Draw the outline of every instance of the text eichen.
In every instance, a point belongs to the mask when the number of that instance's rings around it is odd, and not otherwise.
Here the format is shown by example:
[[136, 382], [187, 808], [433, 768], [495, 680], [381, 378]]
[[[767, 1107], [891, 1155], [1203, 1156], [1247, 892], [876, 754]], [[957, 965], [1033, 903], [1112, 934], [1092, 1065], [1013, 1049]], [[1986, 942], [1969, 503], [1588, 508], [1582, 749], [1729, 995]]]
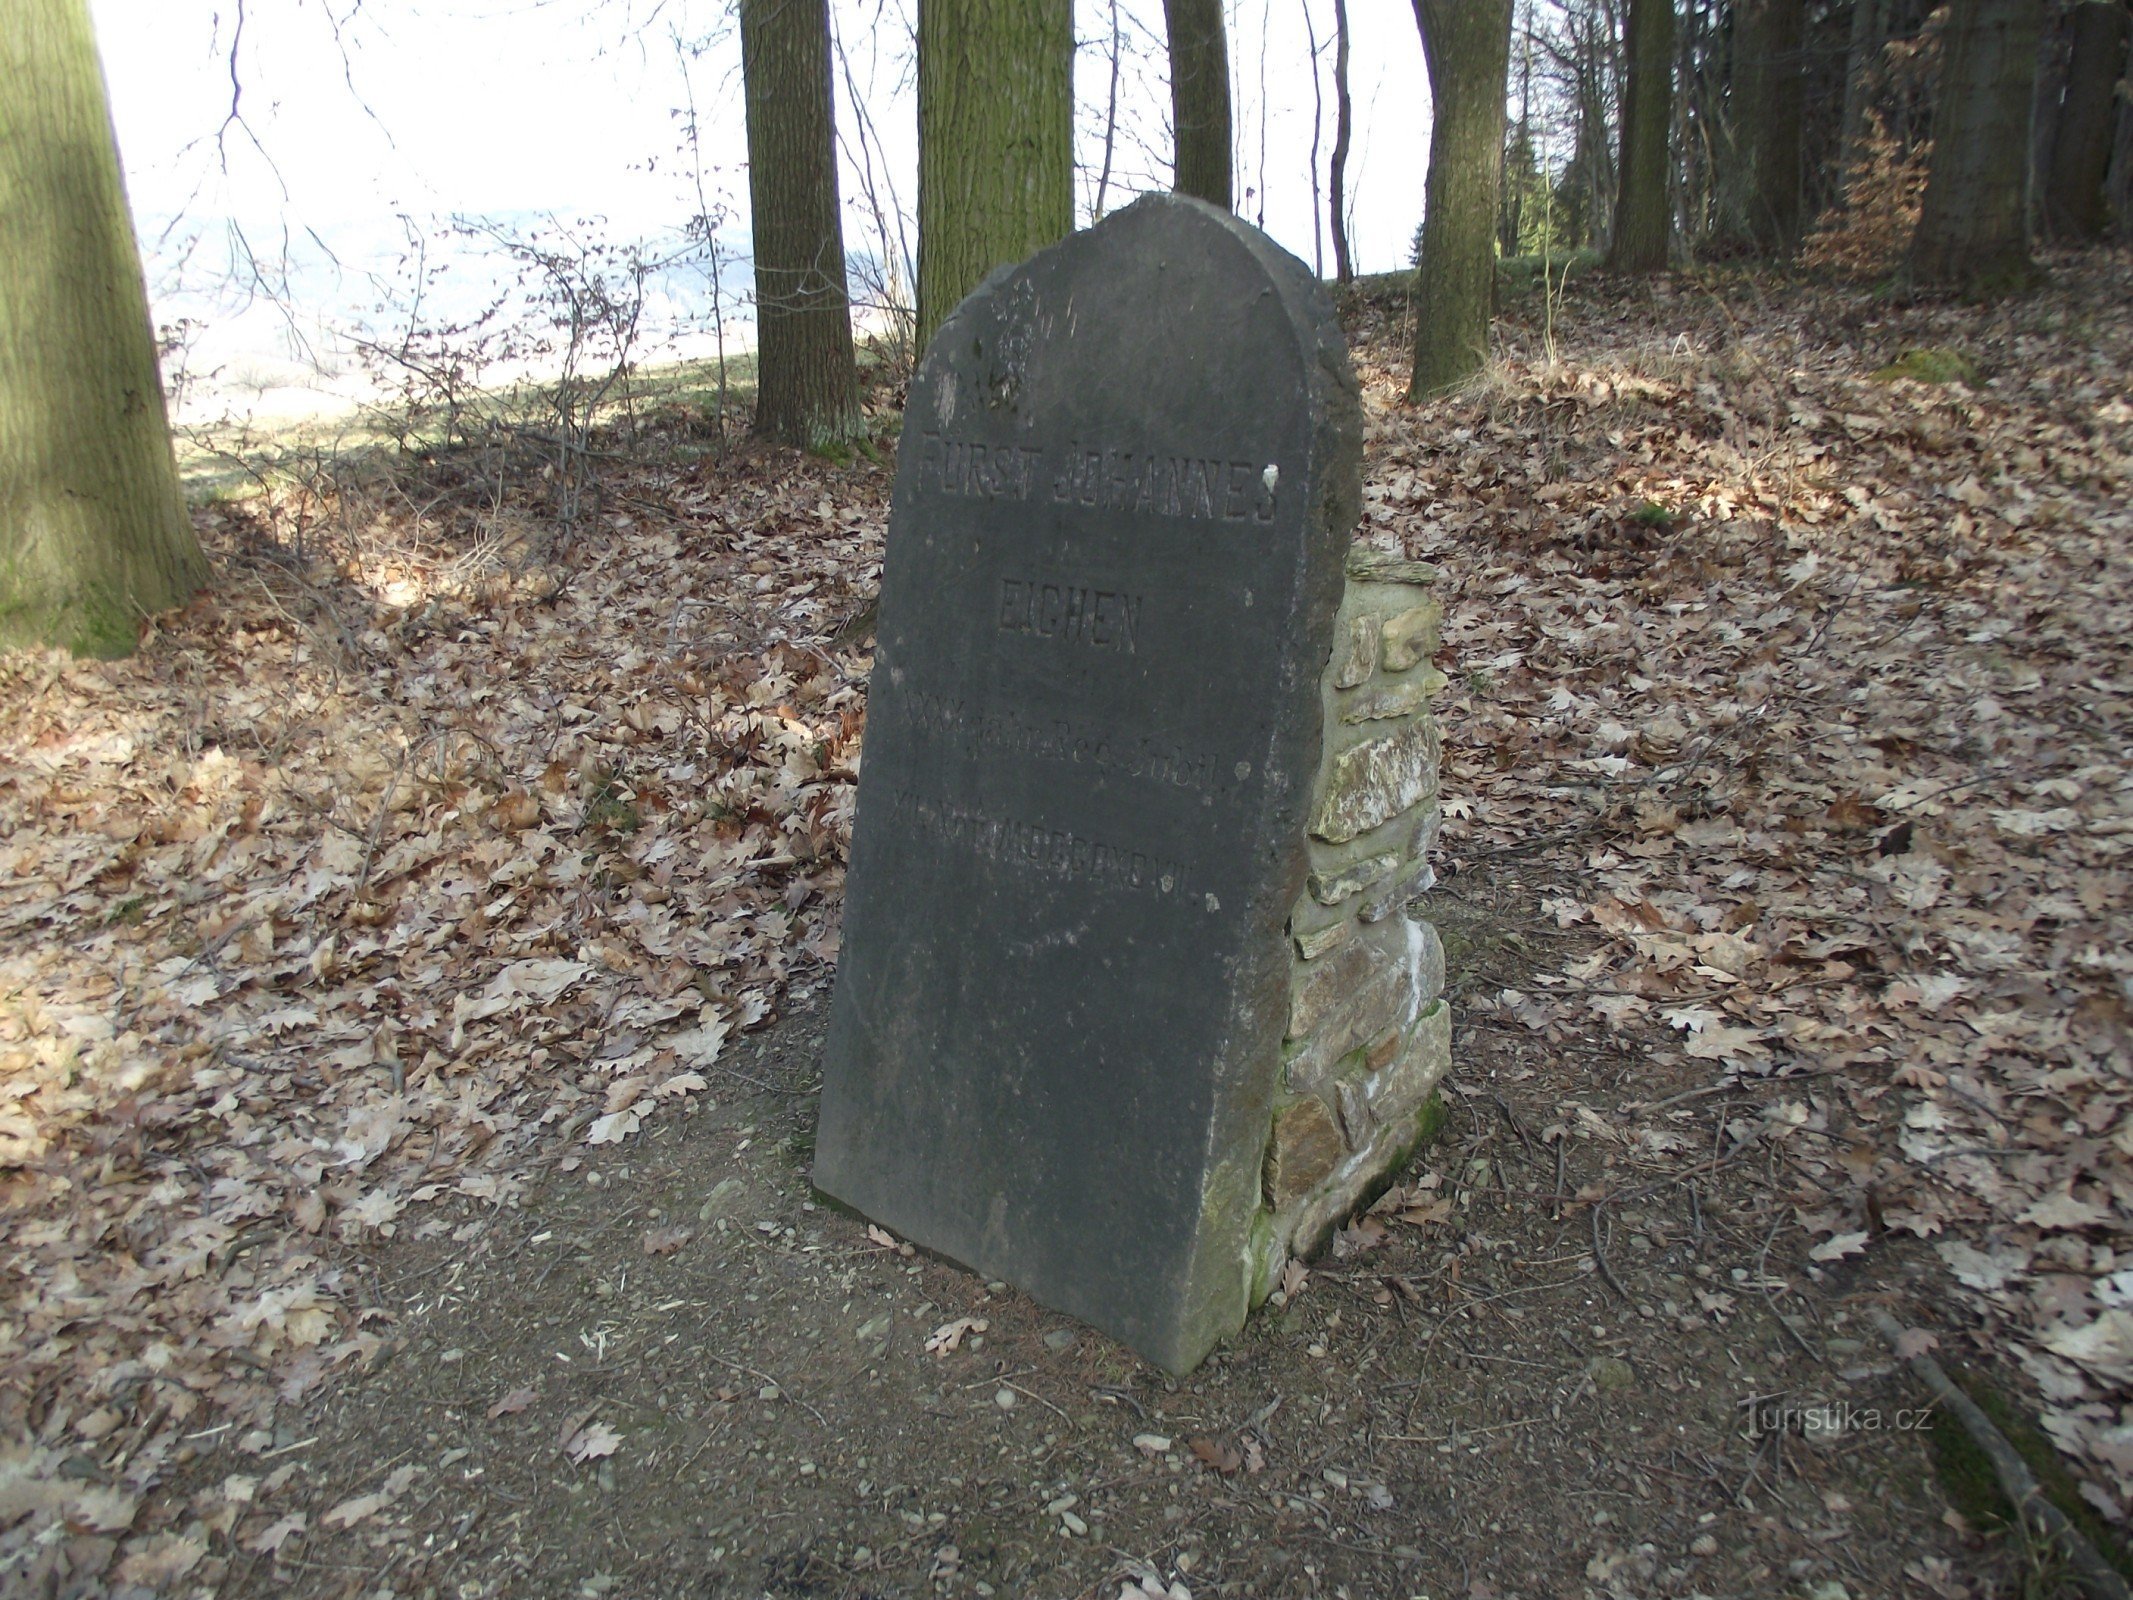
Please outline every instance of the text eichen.
[[1027, 634], [1129, 654], [1137, 653], [1143, 595], [1091, 588], [1068, 582], [1045, 582], [1014, 577], [1001, 578], [996, 623], [1000, 632]]

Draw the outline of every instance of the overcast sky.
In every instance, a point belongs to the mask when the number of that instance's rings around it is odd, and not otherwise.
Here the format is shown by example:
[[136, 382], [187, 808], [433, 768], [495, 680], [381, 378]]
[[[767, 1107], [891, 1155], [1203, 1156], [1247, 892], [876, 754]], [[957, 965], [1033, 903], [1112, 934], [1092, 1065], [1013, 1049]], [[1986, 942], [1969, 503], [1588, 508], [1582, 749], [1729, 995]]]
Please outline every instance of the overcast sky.
[[[92, 0], [126, 169], [160, 320], [184, 314], [224, 321], [223, 352], [275, 341], [276, 319], [204, 298], [225, 259], [232, 220], [257, 252], [279, 252], [284, 236], [300, 265], [301, 314], [329, 326], [376, 315], [376, 273], [398, 250], [404, 214], [425, 230], [447, 215], [597, 217], [613, 239], [668, 237], [694, 209], [694, 169], [734, 217], [728, 234], [745, 249], [745, 158], [737, 39], [717, 0], [251, 0], [236, 53], [242, 123], [229, 125], [236, 0]], [[1307, 17], [1321, 45], [1320, 183], [1333, 143], [1331, 0], [1230, 0], [1239, 210], [1308, 262], [1314, 259], [1310, 155], [1314, 108]], [[1350, 0], [1356, 133], [1349, 171], [1358, 267], [1369, 272], [1404, 265], [1421, 208], [1428, 105], [1423, 58], [1408, 0]], [[832, 0], [832, 16], [886, 167], [907, 210], [915, 201], [915, 100], [908, 71], [910, 0]], [[1105, 209], [1168, 179], [1167, 86], [1159, 0], [1120, 0], [1119, 130]], [[1076, 0], [1078, 223], [1086, 222], [1102, 154], [1102, 114], [1111, 82], [1109, 0]], [[849, 246], [864, 250], [869, 231], [855, 171], [844, 176]], [[693, 96], [702, 130], [695, 156], [684, 150], [682, 111]], [[841, 102], [841, 132], [850, 144], [858, 117]]]

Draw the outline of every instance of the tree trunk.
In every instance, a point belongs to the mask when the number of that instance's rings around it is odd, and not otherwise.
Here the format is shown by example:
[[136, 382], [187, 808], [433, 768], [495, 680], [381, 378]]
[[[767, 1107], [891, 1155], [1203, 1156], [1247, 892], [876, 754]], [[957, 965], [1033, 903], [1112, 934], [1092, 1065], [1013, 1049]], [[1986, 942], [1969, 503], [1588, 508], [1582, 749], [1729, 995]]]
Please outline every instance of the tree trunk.
[[2041, 27], [2042, 0], [1954, 0], [1950, 12], [1933, 123], [1933, 150], [1921, 215], [1910, 246], [1906, 274], [1915, 285], [1958, 288], [1970, 296], [1988, 298], [2031, 285], [2037, 275], [2027, 244], [2025, 191], [2031, 94]]
[[1410, 399], [1441, 394], [1474, 374], [1485, 362], [1494, 288], [1497, 216], [1513, 0], [1413, 0], [1423, 42], [1432, 95], [1432, 138], [1427, 178], [1421, 256], [1416, 279], [1416, 330]]
[[2109, 173], [2105, 183], [2107, 213], [2117, 219], [2117, 235], [2122, 239], [2133, 235], [2133, 91], [2121, 94], [2116, 117], [2116, 130]]
[[996, 267], [1018, 261], [1071, 232], [1073, 212], [1071, 0], [920, 0], [918, 54], [920, 171], [918, 335], [921, 349], [954, 307]]
[[1840, 172], [1846, 182], [1859, 157], [1861, 141], [1864, 135], [1866, 114], [1886, 39], [1888, 24], [1888, 0], [1854, 0], [1846, 62], [1845, 91], [1840, 128]]
[[1711, 103], [1706, 0], [1689, 0], [1677, 23], [1677, 85], [1675, 119], [1671, 142], [1677, 161], [1675, 226], [1677, 233], [1694, 240], [1708, 228]]
[[1583, 225], [1590, 243], [1604, 253], [1611, 245], [1613, 206], [1618, 187], [1614, 143], [1610, 133], [1609, 80], [1613, 74], [1616, 41], [1611, 21], [1596, 7], [1587, 12], [1574, 75], [1577, 109], [1575, 156], [1584, 170], [1587, 198]]
[[758, 387], [755, 424], [759, 433], [786, 444], [809, 449], [855, 437], [861, 426], [838, 194], [827, 0], [741, 0], [740, 13], [749, 169], [750, 209], [758, 315]]
[[1744, 138], [1746, 215], [1745, 237], [1761, 255], [1788, 258], [1798, 246], [1801, 229], [1802, 194], [1803, 66], [1804, 0], [1743, 0], [1737, 58], [1746, 92]]
[[1352, 140], [1352, 104], [1349, 81], [1350, 37], [1345, 0], [1334, 0], [1336, 39], [1335, 81], [1336, 107], [1336, 135], [1331, 159], [1330, 188], [1331, 231], [1338, 283], [1347, 284], [1353, 281], [1354, 272], [1346, 219], [1346, 168]]
[[1802, 30], [1805, 26], [1805, 0], [1735, 0], [1732, 47], [1732, 150], [1721, 188], [1719, 235], [1728, 245], [1763, 256], [1790, 256], [1800, 240], [1800, 138], [1806, 77], [1802, 73]]
[[1667, 266], [1671, 230], [1669, 133], [1673, 109], [1674, 0], [1630, 0], [1626, 32], [1627, 66], [1621, 137], [1620, 179], [1609, 265], [1618, 272], [1659, 272]]
[[86, 0], [15, 0], [0, 40], [0, 178], [0, 499], [0, 647], [57, 643], [79, 654], [119, 656], [134, 649], [140, 617], [181, 603], [207, 579], [207, 567], [186, 514], [177, 478], [148, 305]]
[[2133, 20], [2123, 0], [2084, 0], [2073, 8], [2071, 60], [2044, 185], [2044, 225], [2050, 236], [2067, 241], [2092, 241], [2101, 237], [2106, 219], [2104, 180], [2109, 166], [2117, 112], [2116, 91], [2126, 66], [2129, 33], [2133, 33]]
[[1233, 205], [1231, 105], [1222, 0], [1163, 0], [1169, 48], [1174, 134], [1174, 189], [1228, 209]]

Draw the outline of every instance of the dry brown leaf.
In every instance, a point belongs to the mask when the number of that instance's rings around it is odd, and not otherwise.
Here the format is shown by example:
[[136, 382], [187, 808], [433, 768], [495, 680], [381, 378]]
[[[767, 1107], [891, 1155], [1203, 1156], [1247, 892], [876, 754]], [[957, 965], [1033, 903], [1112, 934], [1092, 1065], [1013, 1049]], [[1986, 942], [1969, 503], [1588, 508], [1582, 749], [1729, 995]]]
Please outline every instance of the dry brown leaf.
[[504, 1416], [515, 1415], [526, 1410], [535, 1401], [536, 1393], [532, 1387], [520, 1387], [510, 1391], [490, 1406], [486, 1413], [489, 1420], [496, 1420]]
[[1238, 1448], [1201, 1435], [1188, 1441], [1191, 1452], [1206, 1467], [1224, 1476], [1234, 1475], [1245, 1466], [1245, 1456]]

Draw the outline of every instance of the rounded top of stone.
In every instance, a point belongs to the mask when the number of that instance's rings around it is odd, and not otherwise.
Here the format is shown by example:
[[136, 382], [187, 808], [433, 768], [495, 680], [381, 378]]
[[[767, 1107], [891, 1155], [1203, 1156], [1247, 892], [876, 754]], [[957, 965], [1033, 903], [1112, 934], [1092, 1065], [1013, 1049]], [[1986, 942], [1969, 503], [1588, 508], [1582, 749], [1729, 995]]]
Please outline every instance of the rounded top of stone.
[[[1153, 255], [1159, 272], [1176, 262], [1196, 274], [1220, 272], [1221, 245], [1232, 245], [1266, 280], [1260, 294], [1271, 294], [1296, 338], [1293, 353], [1302, 360], [1315, 351], [1326, 357], [1339, 389], [1355, 393], [1356, 385], [1328, 288], [1301, 259], [1233, 212], [1191, 196], [1161, 191], [1149, 193], [1018, 261], [997, 266], [945, 319], [921, 361], [921, 370], [934, 364], [938, 353], [961, 348], [957, 340], [941, 337], [949, 323], [969, 323], [989, 303], [1026, 292], [1016, 284], [1060, 271], [1074, 276], [1104, 262]], [[1129, 321], [1141, 308], [1120, 306], [1114, 312]]]

